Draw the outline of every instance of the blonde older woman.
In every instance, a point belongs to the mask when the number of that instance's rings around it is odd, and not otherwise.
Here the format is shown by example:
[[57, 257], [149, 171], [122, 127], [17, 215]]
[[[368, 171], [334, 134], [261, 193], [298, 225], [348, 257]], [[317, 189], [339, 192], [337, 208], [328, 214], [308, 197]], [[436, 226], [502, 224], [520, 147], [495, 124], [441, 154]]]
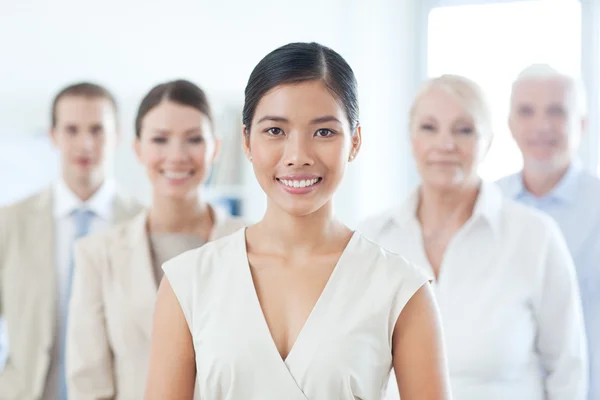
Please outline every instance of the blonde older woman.
[[441, 312], [454, 398], [461, 400], [571, 400], [584, 399], [587, 387], [584, 327], [574, 267], [564, 240], [554, 222], [547, 216], [503, 197], [496, 184], [481, 181], [476, 169], [488, 150], [492, 137], [490, 115], [480, 89], [475, 83], [463, 77], [446, 75], [427, 82], [417, 97], [411, 111], [410, 131], [413, 153], [423, 182], [404, 204], [363, 223], [359, 230], [374, 241], [420, 265], [435, 278], [433, 284]]

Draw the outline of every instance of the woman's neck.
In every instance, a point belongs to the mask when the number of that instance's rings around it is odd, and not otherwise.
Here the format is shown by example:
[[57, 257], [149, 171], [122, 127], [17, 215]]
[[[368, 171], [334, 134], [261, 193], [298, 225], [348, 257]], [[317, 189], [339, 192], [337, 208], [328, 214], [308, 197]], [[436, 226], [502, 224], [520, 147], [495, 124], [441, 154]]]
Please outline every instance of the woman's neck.
[[148, 228], [150, 232], [187, 233], [200, 234], [206, 231], [207, 224], [211, 228], [213, 223], [211, 210], [208, 204], [199, 200], [197, 196], [183, 199], [175, 199], [167, 197], [154, 195], [152, 206], [149, 212], [148, 221]]
[[473, 213], [475, 205], [479, 192], [479, 183], [476, 185], [470, 185], [455, 189], [449, 190], [442, 190], [424, 184], [420, 189], [418, 206], [417, 207], [417, 217], [423, 229], [424, 234], [428, 234], [441, 233], [447, 230], [456, 230], [466, 223]]
[[333, 211], [333, 205], [329, 202], [316, 212], [303, 216], [295, 216], [288, 213], [273, 204], [269, 204], [264, 217], [254, 228], [256, 237], [261, 237], [262, 243], [268, 243], [268, 251], [279, 253], [288, 257], [301, 257], [306, 254], [312, 254], [331, 251], [331, 247], [344, 237], [350, 236], [351, 232], [346, 226], [334, 218]]

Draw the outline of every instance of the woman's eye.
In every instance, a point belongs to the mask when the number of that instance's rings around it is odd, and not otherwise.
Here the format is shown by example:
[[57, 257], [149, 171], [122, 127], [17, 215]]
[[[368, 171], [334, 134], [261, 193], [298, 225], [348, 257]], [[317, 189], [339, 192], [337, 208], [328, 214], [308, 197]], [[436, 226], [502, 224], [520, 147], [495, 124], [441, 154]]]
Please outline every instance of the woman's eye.
[[152, 142], [160, 144], [162, 144], [167, 142], [167, 139], [163, 137], [156, 137], [152, 139]]
[[275, 128], [270, 128], [266, 131], [270, 134], [274, 136], [279, 136], [284, 133], [283, 132], [280, 128], [273, 127]]
[[202, 136], [193, 136], [195, 137], [191, 137], [187, 140], [190, 140], [188, 141], [195, 144], [204, 142], [204, 140]]
[[471, 127], [463, 127], [458, 130], [460, 134], [468, 135], [472, 134], [474, 131], [475, 130]]
[[430, 131], [434, 131], [435, 129], [435, 127], [431, 124], [422, 124], [421, 127], [422, 130]]
[[328, 137], [334, 135], [334, 132], [329, 129], [319, 129], [315, 134], [316, 136], [323, 137]]

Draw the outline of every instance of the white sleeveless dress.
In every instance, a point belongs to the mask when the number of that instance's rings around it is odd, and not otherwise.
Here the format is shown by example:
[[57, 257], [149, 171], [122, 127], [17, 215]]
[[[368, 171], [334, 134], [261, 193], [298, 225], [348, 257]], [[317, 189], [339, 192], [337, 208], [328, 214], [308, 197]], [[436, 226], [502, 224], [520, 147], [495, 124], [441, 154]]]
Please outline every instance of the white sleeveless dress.
[[205, 400], [304, 400], [383, 399], [392, 365], [392, 334], [400, 312], [417, 290], [429, 280], [424, 272], [401, 257], [387, 251], [355, 232], [335, 267], [330, 278], [286, 359], [282, 359], [272, 339], [256, 293], [248, 261], [244, 228], [231, 235], [206, 244], [200, 248], [186, 252], [164, 264], [163, 269], [179, 301], [192, 335], [197, 367], [196, 397]]

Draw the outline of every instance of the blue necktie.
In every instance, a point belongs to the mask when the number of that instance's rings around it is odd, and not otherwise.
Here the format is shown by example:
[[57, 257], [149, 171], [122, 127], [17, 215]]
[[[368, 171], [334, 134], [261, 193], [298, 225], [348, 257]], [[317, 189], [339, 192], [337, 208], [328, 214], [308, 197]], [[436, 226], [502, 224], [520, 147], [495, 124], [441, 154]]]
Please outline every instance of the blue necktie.
[[68, 400], [68, 395], [66, 381], [65, 359], [66, 337], [66, 332], [68, 317], [68, 305], [71, 293], [71, 288], [74, 266], [73, 249], [73, 245], [76, 240], [88, 234], [90, 224], [94, 216], [94, 212], [87, 210], [75, 210], [71, 215], [76, 227], [76, 232], [71, 245], [71, 255], [67, 277], [67, 282], [65, 292], [61, 293], [60, 302], [60, 306], [65, 316], [58, 340], [60, 341], [60, 356], [59, 363], [60, 369], [59, 380], [59, 400]]

